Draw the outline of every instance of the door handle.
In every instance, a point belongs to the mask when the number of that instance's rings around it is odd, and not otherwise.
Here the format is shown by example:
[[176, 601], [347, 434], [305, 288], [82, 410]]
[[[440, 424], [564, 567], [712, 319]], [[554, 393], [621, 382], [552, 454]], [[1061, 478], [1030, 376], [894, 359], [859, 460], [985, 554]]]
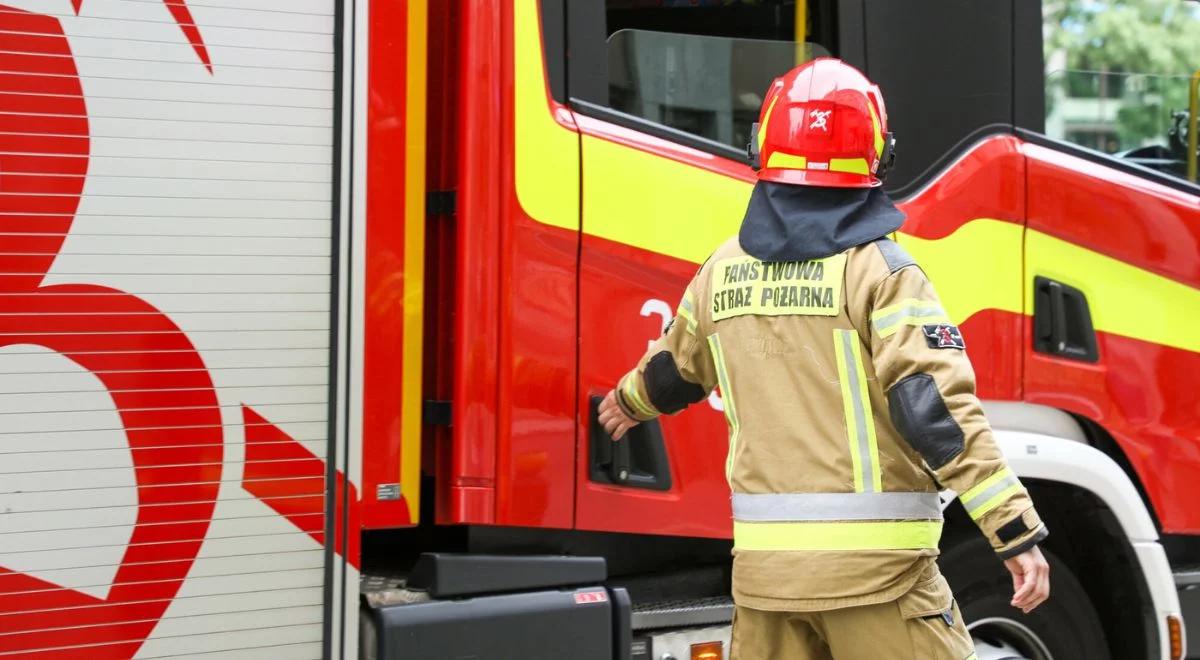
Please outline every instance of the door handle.
[[592, 396], [590, 400], [589, 421], [590, 464], [589, 469], [590, 479], [595, 482], [652, 490], [670, 490], [672, 482], [670, 468], [659, 420], [655, 419], [641, 423], [629, 430], [620, 441], [613, 440], [599, 422], [599, 405], [604, 397]]
[[1086, 296], [1081, 290], [1051, 279], [1039, 276], [1035, 278], [1034, 315], [1034, 347], [1035, 351], [1082, 361], [1095, 362], [1099, 359], [1096, 336], [1092, 322]]

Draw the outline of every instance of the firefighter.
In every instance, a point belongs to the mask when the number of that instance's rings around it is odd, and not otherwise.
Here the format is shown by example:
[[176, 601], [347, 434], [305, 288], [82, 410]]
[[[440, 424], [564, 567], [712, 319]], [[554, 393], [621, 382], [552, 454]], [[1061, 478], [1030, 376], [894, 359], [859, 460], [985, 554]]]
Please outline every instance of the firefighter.
[[618, 441], [632, 426], [703, 400], [719, 384], [730, 433], [725, 473], [732, 492], [734, 625], [731, 657], [735, 660], [833, 658], [840, 660], [974, 658], [973, 645], [947, 583], [935, 562], [942, 525], [939, 489], [952, 489], [1013, 576], [1013, 606], [1029, 613], [1049, 596], [1049, 566], [1037, 546], [1048, 534], [1028, 494], [999, 451], [975, 393], [975, 380], [962, 333], [947, 315], [920, 265], [888, 236], [900, 227], [904, 217], [879, 186], [894, 158], [881, 91], [854, 68], [833, 58], [810, 61], [772, 82], [749, 148], [760, 169], [740, 230], [713, 253], [691, 281], [666, 332], [602, 402], [599, 419]]

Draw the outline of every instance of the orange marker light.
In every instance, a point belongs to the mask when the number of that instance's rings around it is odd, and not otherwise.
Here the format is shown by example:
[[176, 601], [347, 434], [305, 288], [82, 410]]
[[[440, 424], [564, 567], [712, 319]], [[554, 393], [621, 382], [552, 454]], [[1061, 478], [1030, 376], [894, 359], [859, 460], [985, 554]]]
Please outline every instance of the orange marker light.
[[718, 641], [695, 644], [691, 645], [691, 660], [723, 660], [723, 643]]
[[1167, 618], [1167, 622], [1170, 644], [1170, 658], [1173, 660], [1181, 660], [1184, 656], [1182, 623], [1179, 617], [1170, 614]]

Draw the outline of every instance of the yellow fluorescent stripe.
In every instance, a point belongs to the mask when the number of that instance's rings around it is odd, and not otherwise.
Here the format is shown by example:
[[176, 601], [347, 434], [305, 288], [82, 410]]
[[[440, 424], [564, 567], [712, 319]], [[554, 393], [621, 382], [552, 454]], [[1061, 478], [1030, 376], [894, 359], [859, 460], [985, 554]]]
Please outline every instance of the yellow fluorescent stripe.
[[995, 484], [1005, 479], [1015, 477], [1010, 468], [1005, 467], [986, 478], [960, 495], [959, 499], [965, 502], [973, 499], [988, 489]]
[[736, 233], [744, 215], [751, 188], [750, 183], [584, 134], [582, 141], [585, 175], [583, 179], [583, 214], [586, 233], [699, 264], [707, 258], [720, 243]]
[[897, 240], [910, 254], [935, 285], [940, 299], [951, 321], [958, 324], [983, 309], [995, 309], [1017, 313], [1023, 313], [1021, 258], [1023, 226], [990, 218], [968, 222], [949, 236], [938, 239], [923, 239], [901, 233], [897, 235]]
[[550, 113], [548, 103], [549, 96], [545, 79], [537, 0], [514, 0], [514, 26], [515, 184], [517, 197], [523, 210], [535, 221], [575, 231], [579, 230], [579, 150], [577, 133], [559, 124]]
[[[1191, 320], [1200, 314], [1200, 290], [1036, 231], [1029, 231], [1025, 260], [1030, 276], [1022, 274], [1023, 226], [984, 217], [967, 223], [950, 235], [939, 239], [922, 239], [899, 232], [897, 238], [936, 284], [951, 322], [959, 323], [985, 308], [1027, 314], [1023, 298], [1035, 275], [1044, 275], [1082, 289], [1088, 297], [1095, 329], [1200, 353], [1200, 333], [1191, 333]], [[588, 174], [583, 179], [583, 216], [588, 218], [585, 233], [699, 264], [713, 248], [737, 230], [745, 210], [752, 183], [587, 135], [581, 141]], [[575, 231], [579, 230], [579, 135], [555, 121], [549, 110], [535, 0], [514, 0], [514, 64], [515, 68], [516, 188], [522, 207], [535, 221]], [[672, 195], [661, 194], [668, 181]]]
[[858, 174], [865, 176], [870, 174], [869, 167], [867, 162], [864, 158], [850, 159], [832, 158], [829, 162], [829, 171]]
[[686, 324], [686, 329], [689, 333], [694, 334], [698, 323], [692, 314], [688, 309], [681, 305], [677, 310], [677, 315], [685, 320]]
[[772, 153], [766, 164], [765, 168], [778, 168], [805, 169], [807, 166], [807, 157], [794, 155], [777, 151]]
[[881, 471], [877, 440], [870, 401], [860, 343], [856, 333], [851, 333], [851, 344], [858, 385], [858, 398], [861, 403], [868, 443], [868, 453], [867, 457], [872, 482], [870, 492], [882, 492]]
[[758, 146], [761, 151], [767, 132], [767, 126], [771, 117], [771, 114], [776, 102], [781, 94], [776, 94], [772, 99], [768, 107], [766, 112], [763, 116], [763, 121], [760, 126], [757, 136]]
[[873, 321], [890, 316], [898, 312], [910, 310], [917, 310], [944, 313], [940, 304], [934, 301], [923, 300], [912, 298], [902, 300], [898, 303], [880, 309], [875, 311], [871, 314], [871, 320]]
[[944, 315], [938, 315], [936, 316], [910, 316], [898, 317], [894, 322], [882, 327], [877, 327], [877, 331], [881, 337], [886, 337], [890, 336], [896, 332], [902, 327], [907, 326], [919, 326], [927, 324], [944, 323], [949, 323], [949, 319]]
[[850, 387], [850, 371], [843, 345], [842, 335], [849, 331], [841, 330], [834, 330], [834, 348], [839, 379], [842, 395], [843, 411], [849, 451], [851, 458], [855, 492], [864, 492], [864, 482], [862, 472], [862, 460], [857, 444], [857, 426], [853, 399], [854, 395]]
[[732, 390], [729, 385], [729, 381], [722, 349], [718, 334], [712, 334], [708, 338], [713, 357], [728, 425], [730, 430], [729, 441], [729, 446], [726, 463], [726, 477], [731, 486], [734, 459], [739, 439], [740, 428]]
[[882, 156], [885, 145], [882, 131], [881, 122], [872, 103], [867, 103], [873, 127], [875, 152], [877, 158]]
[[401, 442], [400, 490], [408, 509], [410, 522], [415, 525], [419, 522], [419, 510], [422, 421], [421, 417], [423, 368], [424, 270], [426, 126], [425, 119], [426, 98], [427, 0], [410, 0], [407, 6], [407, 21], [405, 113], [405, 207], [403, 280], [404, 290], [402, 331], [403, 335], [402, 357]]
[[902, 326], [918, 326], [933, 323], [950, 323], [949, 319], [940, 305], [936, 302], [916, 299], [905, 299], [899, 303], [878, 310], [871, 314], [872, 324], [879, 336], [885, 338], [895, 334]]
[[637, 387], [634, 381], [635, 376], [631, 375], [626, 378], [624, 389], [627, 401], [631, 403], [640, 414], [646, 416], [651, 417], [658, 416], [654, 409], [644, 402], [639, 395]]
[[1022, 485], [1018, 483], [1012, 485], [998, 493], [981, 504], [972, 508], [968, 513], [972, 519], [977, 520], [985, 515], [1000, 505], [1012, 496], [1023, 489]]
[[834, 522], [810, 522], [754, 523], [734, 520], [734, 548], [749, 551], [843, 551], [868, 550], [924, 549], [937, 547], [942, 528], [942, 521]]
[[1032, 292], [1034, 276], [1047, 277], [1078, 288], [1085, 293], [1095, 330], [1200, 353], [1200, 333], [1195, 332], [1195, 320], [1200, 317], [1200, 290], [1065, 241], [1031, 230], [1026, 236], [1027, 291]]

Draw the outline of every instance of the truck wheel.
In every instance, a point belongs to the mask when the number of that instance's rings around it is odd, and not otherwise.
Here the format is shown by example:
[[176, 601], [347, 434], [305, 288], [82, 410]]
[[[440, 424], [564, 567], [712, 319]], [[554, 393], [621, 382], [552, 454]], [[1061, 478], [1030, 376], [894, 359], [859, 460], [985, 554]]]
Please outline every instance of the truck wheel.
[[1110, 655], [1101, 624], [1085, 592], [1066, 564], [1043, 548], [1051, 569], [1051, 597], [1028, 615], [1009, 605], [1012, 595], [1011, 577], [988, 544], [979, 537], [955, 545], [942, 554], [939, 564], [952, 588], [967, 626], [974, 639], [979, 660], [1061, 660], [1075, 658], [1094, 660], [1108, 660]]

